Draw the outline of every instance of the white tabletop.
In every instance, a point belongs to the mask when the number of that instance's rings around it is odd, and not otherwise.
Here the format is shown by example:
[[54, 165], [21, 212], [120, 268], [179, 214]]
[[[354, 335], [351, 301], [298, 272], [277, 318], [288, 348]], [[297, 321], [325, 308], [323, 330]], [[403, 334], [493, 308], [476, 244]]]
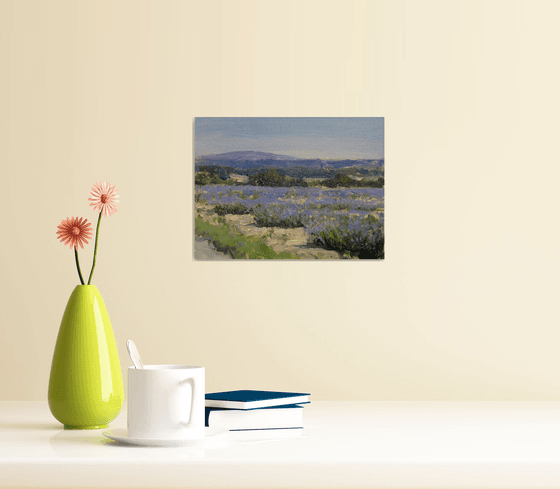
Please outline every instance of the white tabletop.
[[[64, 431], [51, 415], [46, 402], [0, 402], [0, 487], [347, 487], [530, 488], [560, 487], [560, 402], [313, 402], [304, 408], [304, 438], [269, 441], [245, 441], [227, 438], [207, 448], [163, 448], [126, 446], [105, 438], [101, 430]], [[110, 427], [126, 427], [126, 406]]]

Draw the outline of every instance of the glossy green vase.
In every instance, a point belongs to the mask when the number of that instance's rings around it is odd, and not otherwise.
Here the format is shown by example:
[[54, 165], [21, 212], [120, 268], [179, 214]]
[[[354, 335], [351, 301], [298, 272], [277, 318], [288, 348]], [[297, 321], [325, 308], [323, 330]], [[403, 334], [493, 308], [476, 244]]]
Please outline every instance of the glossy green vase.
[[78, 285], [70, 297], [63, 316], [56, 343], [51, 369], [48, 394], [49, 407], [54, 417], [63, 424], [65, 429], [102, 429], [120, 413], [124, 399], [123, 381], [117, 347], [111, 323], [103, 299], [95, 285]]

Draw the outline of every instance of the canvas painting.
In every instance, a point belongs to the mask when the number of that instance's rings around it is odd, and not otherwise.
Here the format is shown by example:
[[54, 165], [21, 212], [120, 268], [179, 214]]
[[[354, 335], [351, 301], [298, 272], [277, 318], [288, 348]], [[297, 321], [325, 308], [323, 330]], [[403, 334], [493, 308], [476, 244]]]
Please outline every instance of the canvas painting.
[[384, 158], [384, 118], [368, 117], [297, 118], [285, 117], [199, 117], [194, 122], [194, 154], [195, 260], [265, 259], [322, 260], [381, 260], [385, 257], [384, 210], [385, 165]]

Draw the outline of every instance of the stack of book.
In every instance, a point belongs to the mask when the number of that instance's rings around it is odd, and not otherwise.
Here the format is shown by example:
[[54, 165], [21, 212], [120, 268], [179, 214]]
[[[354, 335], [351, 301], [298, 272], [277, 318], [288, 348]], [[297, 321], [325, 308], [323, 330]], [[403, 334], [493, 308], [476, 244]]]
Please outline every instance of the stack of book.
[[243, 390], [205, 394], [206, 427], [226, 428], [232, 432], [239, 432], [246, 436], [283, 438], [288, 437], [301, 436], [303, 429], [303, 404], [309, 404], [309, 393], [303, 393]]

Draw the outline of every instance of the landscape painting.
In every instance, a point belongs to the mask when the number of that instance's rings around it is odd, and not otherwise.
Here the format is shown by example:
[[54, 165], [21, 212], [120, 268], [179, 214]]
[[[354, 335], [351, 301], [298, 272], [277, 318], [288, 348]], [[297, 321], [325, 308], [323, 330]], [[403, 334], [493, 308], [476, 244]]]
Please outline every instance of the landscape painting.
[[385, 257], [384, 212], [384, 118], [370, 117], [271, 117], [195, 117], [194, 132], [195, 260], [269, 259], [380, 260]]

